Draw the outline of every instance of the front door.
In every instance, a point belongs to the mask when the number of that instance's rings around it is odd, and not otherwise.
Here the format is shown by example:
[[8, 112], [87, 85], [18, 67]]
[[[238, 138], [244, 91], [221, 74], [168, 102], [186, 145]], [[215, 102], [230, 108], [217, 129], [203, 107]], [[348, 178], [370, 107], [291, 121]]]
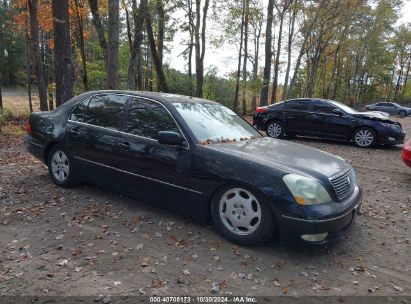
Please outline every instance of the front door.
[[119, 152], [121, 159], [120, 168], [125, 174], [121, 182], [128, 187], [129, 191], [139, 195], [150, 201], [163, 203], [175, 209], [183, 210], [186, 209], [186, 201], [188, 178], [188, 171], [190, 164], [190, 151], [188, 144], [184, 146], [176, 146], [161, 144], [157, 141], [158, 132], [163, 131], [172, 131], [177, 132], [183, 135], [176, 122], [168, 111], [161, 103], [145, 98], [130, 97], [127, 102], [126, 115], [124, 127], [123, 140], [120, 144], [119, 148]]
[[346, 139], [344, 138], [350, 137], [351, 131], [348, 125], [348, 117], [340, 110], [341, 115], [334, 112], [337, 108], [335, 106], [325, 102], [317, 100], [313, 100], [310, 106], [310, 111], [311, 115], [309, 115], [310, 123], [310, 127], [317, 136], [324, 137], [328, 137]]

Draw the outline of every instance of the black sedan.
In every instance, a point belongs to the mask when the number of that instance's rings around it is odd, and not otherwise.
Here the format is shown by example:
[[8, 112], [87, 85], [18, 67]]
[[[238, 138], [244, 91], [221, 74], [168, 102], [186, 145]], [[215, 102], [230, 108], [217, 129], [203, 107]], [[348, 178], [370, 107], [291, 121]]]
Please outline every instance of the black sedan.
[[391, 115], [397, 115], [401, 117], [411, 116], [411, 108], [408, 108], [400, 105], [396, 103], [386, 102], [379, 102], [377, 103], [371, 104], [366, 106], [367, 111], [368, 110], [385, 112]]
[[261, 107], [257, 108], [254, 115], [253, 124], [257, 129], [266, 131], [269, 136], [275, 138], [279, 138], [296, 135], [331, 139], [336, 140], [352, 141], [356, 146], [364, 148], [372, 147], [377, 144], [384, 145], [395, 145], [404, 143], [405, 134], [400, 123], [394, 121], [379, 113], [371, 112], [359, 112], [337, 101], [317, 99], [292, 99], [265, 107]]
[[50, 176], [54, 183], [62, 187], [71, 187], [81, 181], [92, 182], [144, 200], [184, 212], [204, 222], [212, 221], [219, 232], [229, 240], [240, 245], [260, 244], [276, 234], [283, 238], [315, 243], [322, 243], [339, 237], [350, 226], [360, 206], [362, 190], [358, 187], [354, 169], [342, 159], [321, 151], [296, 144], [264, 137], [242, 118], [227, 108], [217, 103], [201, 99], [168, 94], [118, 91], [95, 91], [78, 96], [51, 112], [32, 113], [28, 121], [25, 142], [28, 151], [47, 164]]

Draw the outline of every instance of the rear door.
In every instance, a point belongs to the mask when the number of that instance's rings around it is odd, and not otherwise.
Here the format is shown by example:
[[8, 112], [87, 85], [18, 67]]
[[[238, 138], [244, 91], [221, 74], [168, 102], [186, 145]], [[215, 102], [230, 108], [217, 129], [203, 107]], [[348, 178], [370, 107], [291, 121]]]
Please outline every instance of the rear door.
[[122, 141], [120, 145], [119, 154], [121, 159], [120, 164], [120, 169], [126, 173], [120, 182], [127, 187], [129, 191], [139, 195], [151, 201], [163, 203], [174, 209], [182, 210], [186, 209], [186, 201], [188, 178], [188, 171], [190, 164], [190, 150], [188, 146], [176, 146], [161, 144], [157, 141], [158, 132], [163, 131], [173, 131], [184, 135], [176, 122], [170, 113], [161, 103], [145, 98], [131, 97], [127, 103], [127, 114], [125, 118], [124, 132]]
[[309, 100], [303, 99], [296, 100], [292, 100], [285, 102], [284, 107], [286, 126], [287, 131], [289, 131], [295, 134], [309, 134], [312, 132], [310, 124], [309, 115]]
[[[92, 97], [79, 108], [79, 106], [74, 110], [68, 123], [67, 130], [68, 145], [73, 156], [81, 171], [80, 173], [88, 179], [95, 180], [105, 184], [115, 184], [120, 174], [118, 170], [120, 163], [119, 156], [117, 152], [123, 136], [120, 130], [122, 126], [126, 96], [118, 94], [100, 94]], [[84, 112], [78, 116], [77, 112]]]

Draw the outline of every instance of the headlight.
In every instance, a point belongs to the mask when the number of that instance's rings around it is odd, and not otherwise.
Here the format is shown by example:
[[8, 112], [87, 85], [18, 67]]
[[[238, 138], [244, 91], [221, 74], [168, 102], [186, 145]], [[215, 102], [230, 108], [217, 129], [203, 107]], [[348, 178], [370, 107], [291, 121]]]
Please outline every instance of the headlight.
[[331, 201], [331, 198], [326, 189], [317, 181], [315, 179], [302, 176], [295, 174], [288, 174], [283, 177], [283, 180], [291, 192], [295, 199], [298, 204], [303, 205], [312, 205], [325, 203]]
[[397, 128], [397, 125], [395, 124], [389, 123], [385, 123], [379, 122], [380, 124], [381, 125], [388, 128], [393, 128], [393, 129]]

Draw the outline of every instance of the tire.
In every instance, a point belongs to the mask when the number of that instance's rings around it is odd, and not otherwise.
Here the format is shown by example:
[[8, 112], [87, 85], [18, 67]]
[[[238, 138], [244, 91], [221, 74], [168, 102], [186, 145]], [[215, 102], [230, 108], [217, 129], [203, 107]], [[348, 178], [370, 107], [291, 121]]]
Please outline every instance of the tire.
[[50, 177], [55, 184], [61, 187], [65, 188], [69, 188], [74, 186], [78, 184], [78, 181], [76, 177], [72, 159], [71, 155], [63, 145], [57, 144], [51, 148], [48, 157], [48, 168]]
[[368, 148], [372, 147], [376, 144], [377, 140], [377, 136], [375, 132], [371, 129], [366, 127], [363, 127], [359, 128], [353, 133], [352, 140], [357, 147], [364, 148]]
[[266, 132], [269, 137], [276, 138], [283, 138], [285, 134], [285, 130], [284, 126], [281, 122], [274, 120], [275, 121], [270, 121], [267, 126]]
[[211, 208], [211, 215], [213, 223], [217, 231], [228, 240], [233, 243], [243, 246], [247, 246], [258, 245], [263, 243], [273, 236], [275, 229], [275, 222], [273, 214], [269, 206], [254, 192], [242, 186], [235, 186], [231, 185], [220, 189], [213, 197]]
[[407, 115], [406, 111], [402, 110], [399, 112], [399, 116], [402, 118], [406, 117]]

